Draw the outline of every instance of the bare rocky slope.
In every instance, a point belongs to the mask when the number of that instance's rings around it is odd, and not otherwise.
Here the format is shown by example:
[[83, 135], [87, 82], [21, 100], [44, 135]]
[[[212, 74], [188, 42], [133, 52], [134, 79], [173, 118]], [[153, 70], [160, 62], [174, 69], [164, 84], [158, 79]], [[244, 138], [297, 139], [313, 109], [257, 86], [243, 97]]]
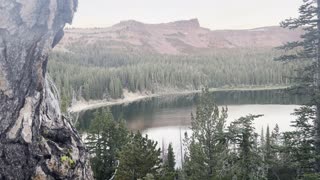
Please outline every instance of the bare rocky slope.
[[81, 28], [66, 29], [66, 34], [56, 50], [71, 50], [70, 45], [76, 44], [102, 46], [107, 49], [123, 51], [141, 52], [167, 54], [178, 55], [185, 54], [212, 53], [215, 49], [234, 48], [271, 48], [281, 45], [286, 42], [291, 41], [298, 40], [303, 30], [289, 30], [274, 26], [245, 30], [212, 30], [201, 27], [197, 19], [190, 19], [192, 20], [179, 21], [170, 23], [156, 24], [146, 24], [132, 20], [120, 22], [120, 23], [108, 28], [97, 28], [79, 29]]
[[56, 89], [51, 82], [46, 76], [46, 70], [48, 54], [63, 36], [63, 29], [66, 23], [71, 23], [75, 11], [77, 6], [77, 0], [0, 0], [0, 179], [8, 180], [33, 179], [93, 179], [88, 160], [88, 155], [82, 142], [76, 131], [65, 117], [60, 112]]

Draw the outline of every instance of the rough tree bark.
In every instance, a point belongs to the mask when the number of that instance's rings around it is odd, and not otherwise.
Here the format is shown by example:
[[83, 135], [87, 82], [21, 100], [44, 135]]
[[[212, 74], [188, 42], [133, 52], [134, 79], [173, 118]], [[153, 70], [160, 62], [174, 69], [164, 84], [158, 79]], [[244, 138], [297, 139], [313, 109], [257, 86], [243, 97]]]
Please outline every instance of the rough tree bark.
[[[315, 81], [316, 92], [319, 93], [320, 91], [320, 7], [320, 0], [317, 0], [317, 42], [316, 47], [317, 45], [316, 59], [316, 68], [315, 77], [314, 83]], [[317, 154], [315, 166], [316, 172], [320, 172], [320, 157], [318, 157], [320, 154], [320, 105], [318, 101], [317, 100], [316, 109], [315, 130], [315, 146], [316, 154]]]
[[76, 131], [65, 117], [60, 112], [57, 94], [54, 86], [46, 77], [46, 69], [48, 58], [48, 54], [52, 48], [59, 42], [63, 35], [63, 29], [66, 23], [71, 23], [75, 11], [77, 6], [77, 0], [0, 0], [0, 179], [12, 179], [16, 180], [23, 179], [93, 179], [88, 160], [88, 155]]

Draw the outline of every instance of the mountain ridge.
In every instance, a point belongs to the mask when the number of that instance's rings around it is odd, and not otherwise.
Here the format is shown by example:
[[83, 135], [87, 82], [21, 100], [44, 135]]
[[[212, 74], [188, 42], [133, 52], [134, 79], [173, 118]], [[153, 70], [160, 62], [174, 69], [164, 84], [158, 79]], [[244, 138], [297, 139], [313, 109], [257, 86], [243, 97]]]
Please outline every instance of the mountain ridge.
[[234, 29], [226, 30], [212, 30], [200, 26], [198, 19], [190, 19], [166, 23], [154, 24], [146, 24], [138, 21], [132, 20], [121, 21], [121, 22], [110, 27], [102, 28], [67, 28], [65, 31], [65, 36], [57, 49], [65, 49], [67, 45], [74, 43], [83, 43], [88, 45], [97, 44], [102, 44], [108, 49], [116, 51], [133, 51], [175, 55], [194, 54], [211, 52], [216, 49], [248, 48], [273, 48], [281, 45], [289, 41], [294, 41], [299, 40], [303, 31], [301, 29], [293, 30], [284, 29], [278, 26], [274, 26], [260, 27], [251, 29], [239, 30]]

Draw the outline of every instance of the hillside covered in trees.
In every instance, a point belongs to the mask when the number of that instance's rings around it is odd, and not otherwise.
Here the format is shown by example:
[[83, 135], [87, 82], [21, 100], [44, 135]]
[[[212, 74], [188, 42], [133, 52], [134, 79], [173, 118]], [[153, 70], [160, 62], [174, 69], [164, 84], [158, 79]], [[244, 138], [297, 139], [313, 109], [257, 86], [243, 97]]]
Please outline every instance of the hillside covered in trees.
[[[298, 39], [299, 30], [290, 32], [286, 30], [281, 31], [278, 27], [261, 28], [253, 30], [231, 31], [212, 31], [199, 27], [197, 20], [192, 20], [158, 25], [159, 32], [152, 31], [155, 25], [145, 25], [130, 21], [121, 23], [108, 29], [67, 29], [66, 35], [61, 44], [51, 55], [49, 63], [49, 74], [57, 85], [63, 102], [63, 109], [70, 105], [72, 100], [93, 100], [122, 98], [124, 89], [130, 92], [154, 93], [173, 92], [184, 90], [197, 90], [204, 86], [215, 88], [266, 86], [279, 86], [288, 85], [292, 82], [289, 77], [293, 77], [298, 63], [284, 65], [272, 60], [282, 53], [272, 48], [291, 39], [294, 40]], [[165, 44], [169, 42], [171, 50], [166, 51], [169, 45], [159, 48], [151, 44], [135, 45], [132, 39], [136, 41], [144, 41], [152, 43]], [[168, 39], [163, 37], [166, 32], [174, 33], [185, 32], [184, 37], [175, 37], [175, 43]], [[126, 35], [121, 38], [115, 35], [121, 27], [125, 27]], [[137, 32], [144, 33], [148, 31], [145, 38]], [[208, 45], [199, 49], [201, 42]], [[190, 48], [181, 48], [182, 40], [184, 45]], [[201, 30], [202, 34], [193, 34]], [[172, 53], [174, 47], [177, 53]], [[231, 40], [228, 35], [233, 36]], [[242, 43], [238, 43], [240, 39]]]
[[52, 60], [49, 65], [49, 72], [55, 82], [58, 86], [63, 97], [70, 99], [73, 97], [78, 99], [82, 97], [87, 100], [91, 99], [122, 98], [123, 88], [133, 92], [139, 91], [143, 92], [147, 91], [151, 93], [172, 90], [193, 90], [201, 88], [204, 84], [210, 87], [230, 87], [263, 86], [290, 85], [290, 77], [294, 76], [294, 70], [297, 65], [283, 66], [281, 63], [273, 62], [272, 59], [277, 53], [274, 51], [269, 51], [237, 50], [232, 52], [220, 51], [213, 55], [197, 56], [176, 56], [152, 54], [147, 55], [139, 54], [130, 54], [108, 53], [93, 47], [87, 47], [84, 49], [79, 48], [75, 51], [78, 53], [70, 53], [56, 52], [51, 55]]

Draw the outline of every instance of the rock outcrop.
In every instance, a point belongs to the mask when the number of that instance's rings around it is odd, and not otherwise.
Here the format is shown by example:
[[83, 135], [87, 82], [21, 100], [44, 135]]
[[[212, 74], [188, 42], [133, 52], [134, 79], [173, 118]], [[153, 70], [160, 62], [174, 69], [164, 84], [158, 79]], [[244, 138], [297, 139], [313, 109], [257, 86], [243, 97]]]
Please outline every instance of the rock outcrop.
[[71, 23], [75, 11], [77, 6], [77, 0], [0, 0], [0, 179], [8, 180], [33, 179], [92, 179], [92, 172], [89, 166], [88, 155], [84, 146], [79, 136], [68, 120], [61, 113], [59, 107], [58, 98], [55, 87], [46, 75], [46, 69], [48, 58], [48, 54], [55, 45], [59, 42], [63, 35], [63, 29], [66, 23]]

